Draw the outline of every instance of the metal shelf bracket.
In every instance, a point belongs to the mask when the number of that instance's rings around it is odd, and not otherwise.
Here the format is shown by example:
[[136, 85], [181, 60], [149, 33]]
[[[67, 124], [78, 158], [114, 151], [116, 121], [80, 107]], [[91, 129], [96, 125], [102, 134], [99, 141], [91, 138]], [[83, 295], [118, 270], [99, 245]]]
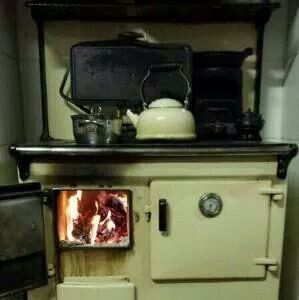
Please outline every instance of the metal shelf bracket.
[[278, 155], [278, 162], [277, 173], [277, 177], [281, 179], [285, 179], [287, 177], [288, 167], [292, 159], [296, 156], [298, 152], [298, 148], [296, 145], [292, 145], [291, 148], [291, 150], [286, 154], [282, 154]]

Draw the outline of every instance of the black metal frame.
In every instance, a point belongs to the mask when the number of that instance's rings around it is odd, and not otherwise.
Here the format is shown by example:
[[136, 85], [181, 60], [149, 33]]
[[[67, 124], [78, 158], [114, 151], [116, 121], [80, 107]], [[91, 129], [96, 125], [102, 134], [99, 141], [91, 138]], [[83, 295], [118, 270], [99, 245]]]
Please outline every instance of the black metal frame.
[[113, 1], [89, 0], [75, 0], [71, 1], [55, 0], [37, 0], [27, 2], [26, 5], [32, 9], [32, 16], [37, 21], [44, 20], [48, 21], [67, 20], [92, 21], [132, 21], [137, 22], [141, 21], [150, 22], [186, 22], [190, 23], [209, 22], [234, 22], [238, 21], [245, 22], [254, 22], [257, 14], [264, 9], [274, 9], [279, 7], [279, 1], [275, 2], [262, 0], [254, 3], [251, 1], [239, 3], [235, 1], [224, 0], [197, 1], [168, 1], [146, 0], [142, 1], [136, 0], [132, 3], [128, 3], [124, 0]]
[[47, 88], [46, 75], [45, 49], [44, 32], [44, 24], [48, 21], [70, 20], [89, 21], [108, 21], [163, 22], [203, 23], [212, 22], [250, 22], [256, 24], [257, 34], [257, 58], [256, 65], [257, 75], [255, 85], [255, 113], [259, 111], [261, 85], [264, 28], [274, 10], [280, 7], [278, 2], [261, 1], [261, 4], [256, 3], [238, 4], [227, 1], [208, 1], [201, 4], [191, 1], [181, 4], [178, 0], [171, 4], [167, 1], [160, 4], [148, 0], [149, 4], [145, 4], [146, 1], [135, 1], [144, 3], [140, 4], [125, 4], [125, 1], [116, 1], [116, 3], [109, 4], [98, 1], [62, 1], [38, 0], [25, 3], [29, 8], [30, 6], [33, 19], [37, 23], [40, 66], [42, 115], [43, 130], [42, 128], [41, 141], [49, 141], [53, 140], [49, 131]]
[[62, 143], [50, 143], [42, 145], [14, 145], [10, 146], [10, 151], [17, 163], [19, 170], [20, 178], [24, 180], [28, 179], [30, 175], [30, 165], [32, 161], [55, 162], [61, 162], [65, 163], [69, 162], [76, 163], [80, 162], [93, 163], [95, 159], [99, 162], [104, 160], [113, 159], [128, 161], [135, 161], [141, 158], [158, 158], [179, 157], [189, 158], [209, 156], [229, 156], [231, 157], [243, 155], [252, 156], [263, 156], [268, 155], [276, 157], [278, 161], [277, 177], [281, 179], [285, 179], [287, 175], [288, 166], [290, 162], [298, 153], [298, 146], [295, 144], [263, 143], [251, 142], [212, 142], [188, 144], [149, 144], [129, 145], [121, 144], [117, 145], [92, 147], [73, 144]]

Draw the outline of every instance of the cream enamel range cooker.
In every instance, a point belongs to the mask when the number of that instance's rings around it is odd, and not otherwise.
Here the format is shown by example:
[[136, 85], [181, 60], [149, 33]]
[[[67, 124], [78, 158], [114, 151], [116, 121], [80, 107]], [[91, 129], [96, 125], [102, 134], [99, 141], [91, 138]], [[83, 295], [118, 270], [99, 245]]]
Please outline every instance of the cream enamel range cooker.
[[[286, 202], [286, 178], [288, 162], [298, 153], [296, 145], [252, 143], [173, 145], [152, 145], [85, 147], [55, 143], [46, 145], [23, 145], [11, 147], [11, 152], [17, 160], [22, 181], [38, 181], [42, 183], [43, 215], [48, 285], [28, 291], [28, 298], [34, 300], [58, 299], [63, 300], [77, 299], [172, 300], [218, 299], [223, 300], [257, 299], [270, 300], [278, 299]], [[46, 284], [40, 282], [30, 288]], [[23, 242], [11, 238], [11, 242]], [[2, 269], [1, 264], [0, 275], [5, 276]], [[18, 254], [27, 257], [28, 253]], [[9, 222], [6, 227], [9, 231]]]

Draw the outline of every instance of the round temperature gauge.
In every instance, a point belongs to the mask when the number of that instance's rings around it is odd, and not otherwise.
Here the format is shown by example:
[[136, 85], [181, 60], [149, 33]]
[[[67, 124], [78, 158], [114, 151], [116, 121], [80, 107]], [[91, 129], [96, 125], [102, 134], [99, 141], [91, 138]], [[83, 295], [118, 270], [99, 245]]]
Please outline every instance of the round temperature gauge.
[[218, 216], [222, 210], [223, 205], [222, 200], [218, 195], [213, 193], [209, 193], [202, 196], [199, 201], [199, 208], [202, 214], [205, 216], [210, 218]]

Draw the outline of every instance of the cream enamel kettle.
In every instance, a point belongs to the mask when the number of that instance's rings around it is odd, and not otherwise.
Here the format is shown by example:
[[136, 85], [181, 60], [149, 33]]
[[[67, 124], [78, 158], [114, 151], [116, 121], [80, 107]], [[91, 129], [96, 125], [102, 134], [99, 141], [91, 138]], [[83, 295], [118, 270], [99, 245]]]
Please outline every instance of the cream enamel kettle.
[[[143, 101], [144, 109], [140, 115], [134, 114], [131, 110], [127, 110], [127, 115], [135, 127], [137, 132], [136, 139], [139, 140], [175, 140], [179, 141], [188, 140], [193, 140], [196, 138], [195, 129], [195, 122], [192, 113], [187, 109], [188, 105], [188, 100], [191, 89], [189, 81], [183, 72], [181, 64], [164, 64], [162, 65], [154, 65], [150, 67], [147, 74], [143, 80], [141, 86], [141, 96]], [[144, 97], [144, 85], [146, 81], [151, 75], [151, 73], [160, 69], [167, 70], [178, 70], [187, 83], [187, 89], [184, 103], [184, 107], [178, 100], [167, 98], [163, 98], [155, 100], [147, 106]]]

